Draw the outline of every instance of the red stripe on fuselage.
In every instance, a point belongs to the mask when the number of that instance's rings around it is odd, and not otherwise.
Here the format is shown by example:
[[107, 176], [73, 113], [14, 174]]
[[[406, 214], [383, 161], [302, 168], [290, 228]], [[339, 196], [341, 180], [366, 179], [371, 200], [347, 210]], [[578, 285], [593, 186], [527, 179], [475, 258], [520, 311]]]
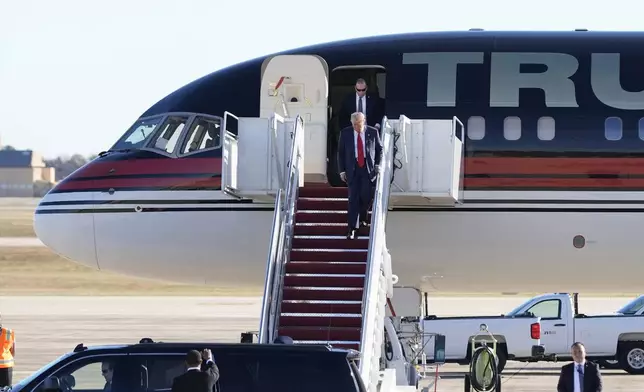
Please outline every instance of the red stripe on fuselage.
[[180, 158], [176, 159], [163, 157], [164, 158], [142, 159], [130, 159], [119, 161], [107, 161], [103, 162], [99, 161], [91, 163], [74, 174], [74, 178], [94, 177], [129, 175], [162, 174], [175, 174], [196, 173], [221, 174], [221, 158]]
[[[466, 158], [466, 174], [495, 175], [501, 177], [491, 178], [464, 178], [465, 189], [478, 189], [499, 190], [515, 188], [554, 188], [564, 190], [573, 188], [614, 188], [639, 189], [644, 188], [644, 178], [548, 178], [549, 174], [554, 177], [562, 175], [644, 175], [644, 158], [538, 158], [490, 157], [488, 158]], [[132, 188], [150, 188], [169, 189], [176, 187], [220, 187], [220, 178], [194, 178], [184, 177], [146, 178], [145, 175], [174, 174], [204, 174], [219, 175], [221, 171], [221, 158], [159, 158], [157, 159], [134, 159], [119, 161], [93, 162], [56, 186], [59, 191], [79, 191], [87, 189]], [[76, 179], [91, 177], [107, 177], [112, 175], [116, 177], [81, 181], [72, 181]], [[540, 178], [512, 178], [513, 175], [540, 175]], [[143, 178], [117, 178], [124, 175], [139, 175]]]
[[107, 190], [111, 188], [119, 189], [128, 188], [158, 188], [158, 190], [171, 189], [175, 187], [188, 188], [195, 187], [218, 188], [221, 184], [221, 178], [191, 178], [165, 177], [163, 178], [127, 178], [103, 179], [80, 181], [63, 181], [56, 186], [56, 191], [74, 191], [102, 189]]
[[644, 158], [531, 158], [499, 157], [492, 157], [488, 158], [466, 158], [465, 174], [536, 174], [540, 175], [555, 174], [613, 174], [617, 175], [638, 174], [644, 174]]
[[561, 190], [580, 188], [578, 189], [590, 188], [594, 190], [598, 188], [606, 188], [606, 190], [616, 189], [644, 189], [644, 178], [630, 179], [604, 179], [582, 178], [560, 179], [562, 178], [465, 178], [463, 182], [466, 189], [477, 190], [475, 189], [498, 190], [518, 188], [534, 188], [537, 190], [540, 188], [561, 188]]

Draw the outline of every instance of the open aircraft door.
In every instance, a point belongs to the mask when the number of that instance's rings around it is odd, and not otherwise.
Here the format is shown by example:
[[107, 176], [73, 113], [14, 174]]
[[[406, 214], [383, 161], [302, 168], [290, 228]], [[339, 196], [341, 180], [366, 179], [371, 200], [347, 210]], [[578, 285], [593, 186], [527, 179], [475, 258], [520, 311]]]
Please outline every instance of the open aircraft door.
[[306, 182], [327, 182], [327, 137], [329, 76], [328, 65], [324, 59], [315, 55], [278, 55], [265, 60], [262, 66], [262, 77], [260, 97], [260, 118], [270, 118], [275, 113], [279, 114], [286, 118], [294, 118], [300, 115], [304, 120], [304, 178]]

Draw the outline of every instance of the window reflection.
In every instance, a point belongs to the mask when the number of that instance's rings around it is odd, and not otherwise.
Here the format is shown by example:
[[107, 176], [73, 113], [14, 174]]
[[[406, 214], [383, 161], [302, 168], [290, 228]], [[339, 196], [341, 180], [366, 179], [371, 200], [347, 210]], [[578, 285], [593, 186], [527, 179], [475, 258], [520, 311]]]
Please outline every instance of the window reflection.
[[109, 149], [113, 151], [117, 150], [134, 149], [142, 148], [145, 143], [153, 133], [163, 118], [163, 116], [159, 116], [151, 118], [139, 120], [120, 138], [118, 142]]
[[193, 123], [188, 131], [184, 142], [181, 151], [182, 154], [186, 154], [212, 148], [217, 148], [221, 146], [220, 134], [221, 120], [218, 118], [214, 118], [198, 117]]
[[173, 153], [188, 118], [187, 116], [171, 116], [173, 117], [168, 117], [160, 131], [155, 134], [155, 139], [149, 146], [149, 147], [160, 150], [170, 154]]

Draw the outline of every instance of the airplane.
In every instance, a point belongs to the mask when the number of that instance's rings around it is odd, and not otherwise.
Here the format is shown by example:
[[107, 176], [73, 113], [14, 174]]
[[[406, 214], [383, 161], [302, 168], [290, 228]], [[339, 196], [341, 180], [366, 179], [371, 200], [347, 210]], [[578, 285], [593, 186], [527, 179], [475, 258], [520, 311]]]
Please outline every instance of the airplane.
[[[387, 239], [398, 284], [414, 286], [431, 293], [481, 293], [565, 291], [605, 293], [640, 293], [643, 268], [639, 251], [640, 231], [644, 226], [644, 56], [644, 32], [597, 32], [581, 29], [558, 32], [499, 32], [478, 30], [397, 34], [351, 39], [298, 48], [256, 58], [213, 72], [174, 91], [147, 109], [111, 148], [57, 184], [41, 201], [33, 219], [38, 238], [57, 254], [93, 268], [152, 279], [220, 286], [262, 286], [275, 198], [235, 197], [222, 186], [226, 132], [236, 134], [243, 118], [270, 118], [274, 113], [287, 118], [304, 115], [307, 137], [305, 169], [309, 181], [339, 186], [335, 161], [339, 104], [347, 94], [353, 94], [356, 80], [364, 77], [372, 94], [383, 101], [387, 118], [396, 123], [402, 114], [409, 119], [459, 119], [465, 127], [462, 204], [440, 205], [396, 199], [394, 186], [387, 222]], [[404, 141], [398, 140], [397, 165], [403, 165], [400, 156]], [[254, 133], [260, 141], [267, 139], [268, 130]], [[258, 142], [257, 152], [267, 148]], [[257, 173], [266, 168], [258, 163]]]

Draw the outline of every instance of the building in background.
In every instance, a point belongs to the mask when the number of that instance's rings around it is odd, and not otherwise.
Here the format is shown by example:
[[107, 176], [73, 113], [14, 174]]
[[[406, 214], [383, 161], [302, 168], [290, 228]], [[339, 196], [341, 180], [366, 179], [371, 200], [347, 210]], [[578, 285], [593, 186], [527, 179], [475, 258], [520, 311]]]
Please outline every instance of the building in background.
[[8, 147], [3, 148], [0, 144], [0, 197], [42, 197], [55, 183], [55, 168], [51, 167], [47, 167], [41, 154], [28, 150], [18, 150]]

